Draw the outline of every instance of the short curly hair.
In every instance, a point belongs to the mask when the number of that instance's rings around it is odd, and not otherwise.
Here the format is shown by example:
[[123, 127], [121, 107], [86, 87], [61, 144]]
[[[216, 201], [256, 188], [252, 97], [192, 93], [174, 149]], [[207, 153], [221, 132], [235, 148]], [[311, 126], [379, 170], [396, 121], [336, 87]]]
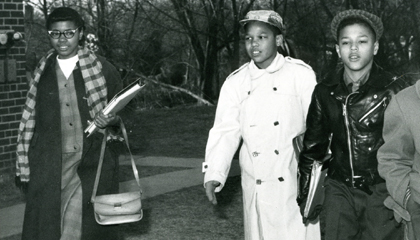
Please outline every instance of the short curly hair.
[[[50, 29], [52, 24], [58, 22], [66, 21], [70, 21], [74, 23], [79, 29], [79, 31], [81, 30], [85, 31], [85, 23], [83, 19], [77, 11], [71, 8], [67, 7], [59, 7], [52, 11], [49, 15], [46, 22], [46, 29]], [[79, 42], [79, 45], [83, 45], [85, 41], [85, 34], [83, 34], [82, 38]]]

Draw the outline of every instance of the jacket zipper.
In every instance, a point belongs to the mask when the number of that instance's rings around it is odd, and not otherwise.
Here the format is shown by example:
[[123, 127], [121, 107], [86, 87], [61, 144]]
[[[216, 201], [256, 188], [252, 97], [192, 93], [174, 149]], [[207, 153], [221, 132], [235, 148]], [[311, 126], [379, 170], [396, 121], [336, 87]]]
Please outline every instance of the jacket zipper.
[[353, 158], [351, 146], [350, 130], [347, 109], [347, 105], [349, 97], [353, 94], [355, 94], [359, 92], [355, 92], [350, 94], [346, 97], [345, 102], [343, 105], [343, 114], [345, 121], [346, 128], [347, 134], [347, 141], [349, 153], [349, 158], [351, 170], [351, 182], [353, 189], [354, 187], [354, 175], [353, 162]]
[[369, 115], [384, 103], [387, 99], [387, 97], [386, 97], [383, 99], [376, 105], [370, 110], [359, 119], [359, 123], [361, 122]]

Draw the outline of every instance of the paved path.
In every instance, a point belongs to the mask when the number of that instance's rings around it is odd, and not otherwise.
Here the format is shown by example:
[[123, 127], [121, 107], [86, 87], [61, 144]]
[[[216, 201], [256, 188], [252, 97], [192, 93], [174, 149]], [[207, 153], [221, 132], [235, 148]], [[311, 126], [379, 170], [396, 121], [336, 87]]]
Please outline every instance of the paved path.
[[[156, 196], [162, 194], [179, 190], [184, 188], [202, 184], [203, 180], [203, 175], [201, 172], [201, 166], [203, 159], [185, 158], [153, 157], [146, 157], [134, 156], [137, 165], [143, 166], [186, 167], [191, 168], [191, 169], [172, 172], [141, 178], [141, 185], [143, 192], [142, 196], [144, 199]], [[25, 204], [19, 204], [6, 208], [0, 209], [0, 239], [21, 233]], [[120, 183], [120, 191], [124, 192], [136, 187], [137, 185], [134, 180]], [[230, 172], [230, 176], [240, 175], [240, 172], [238, 160], [234, 160]], [[120, 165], [129, 165], [131, 164], [129, 160], [124, 158], [120, 160]]]

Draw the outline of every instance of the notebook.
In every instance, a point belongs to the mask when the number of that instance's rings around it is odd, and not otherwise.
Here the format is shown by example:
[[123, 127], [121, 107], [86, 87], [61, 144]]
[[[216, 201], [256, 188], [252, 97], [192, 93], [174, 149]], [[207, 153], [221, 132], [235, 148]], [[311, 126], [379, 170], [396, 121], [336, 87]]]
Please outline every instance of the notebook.
[[[118, 113], [121, 110], [130, 102], [145, 85], [146, 84], [139, 79], [136, 79], [136, 80], [123, 89], [115, 95], [103, 110], [104, 115], [113, 113], [114, 114]], [[88, 134], [87, 138], [88, 137], [99, 129], [94, 123], [93, 120], [87, 128], [86, 128], [84, 132]]]

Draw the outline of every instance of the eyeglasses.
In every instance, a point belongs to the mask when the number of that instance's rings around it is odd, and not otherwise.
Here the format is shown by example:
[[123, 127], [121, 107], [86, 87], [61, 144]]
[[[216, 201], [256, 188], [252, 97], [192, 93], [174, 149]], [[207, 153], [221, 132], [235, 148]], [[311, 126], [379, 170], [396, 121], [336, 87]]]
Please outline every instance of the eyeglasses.
[[70, 39], [75, 36], [76, 31], [81, 27], [79, 27], [73, 30], [66, 30], [62, 32], [61, 32], [57, 30], [48, 31], [49, 36], [54, 39], [59, 39], [61, 37], [62, 33], [66, 39]]

